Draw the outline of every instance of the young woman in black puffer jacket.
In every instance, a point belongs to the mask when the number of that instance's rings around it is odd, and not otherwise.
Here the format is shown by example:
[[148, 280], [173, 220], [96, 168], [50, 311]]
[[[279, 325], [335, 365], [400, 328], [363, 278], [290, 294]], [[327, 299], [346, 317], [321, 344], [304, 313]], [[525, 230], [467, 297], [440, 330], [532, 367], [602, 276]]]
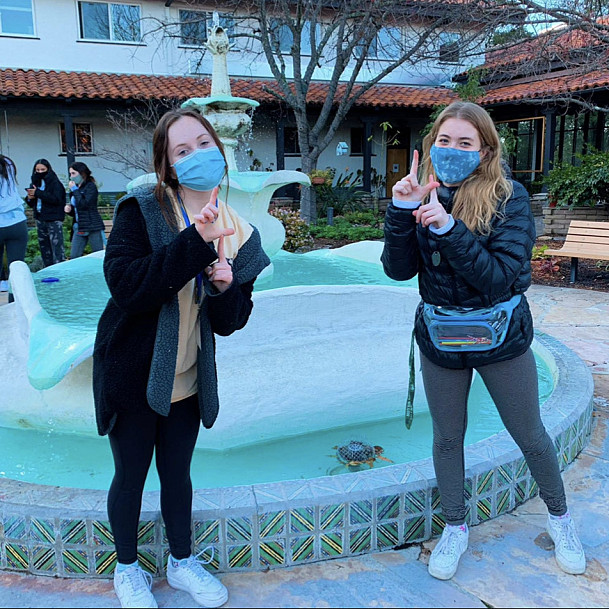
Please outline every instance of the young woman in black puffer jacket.
[[27, 190], [26, 203], [32, 208], [37, 230], [38, 241], [44, 266], [46, 267], [65, 261], [63, 232], [64, 210], [66, 203], [66, 189], [53, 170], [49, 161], [45, 159], [38, 159], [34, 164], [30, 186]]
[[70, 202], [65, 208], [66, 213], [74, 216], [73, 232], [71, 250], [71, 259], [81, 257], [87, 244], [91, 247], [92, 253], [104, 249], [104, 223], [98, 210], [98, 191], [95, 181], [88, 166], [81, 162], [73, 162], [69, 168], [70, 181], [68, 185], [70, 189]]
[[[440, 579], [451, 579], [468, 544], [464, 490], [464, 438], [467, 422], [467, 399], [474, 368], [480, 374], [508, 430], [522, 451], [549, 511], [547, 529], [555, 544], [556, 563], [567, 573], [584, 573], [585, 556], [568, 509], [554, 446], [540, 418], [536, 363], [530, 347], [533, 337], [532, 317], [524, 294], [531, 282], [530, 258], [536, 235], [527, 193], [521, 185], [506, 178], [501, 166], [501, 143], [489, 114], [478, 105], [459, 101], [447, 107], [438, 117], [423, 143], [423, 176], [427, 178], [425, 186], [418, 182], [418, 154], [415, 150], [411, 172], [393, 187], [393, 202], [387, 210], [382, 260], [387, 276], [404, 281], [417, 275], [422, 301], [415, 314], [415, 337], [421, 353], [421, 367], [426, 395], [433, 422], [433, 459], [446, 527], [431, 555], [428, 568], [431, 575]], [[480, 326], [467, 325], [468, 316], [489, 316], [494, 325], [477, 333]], [[448, 326], [447, 320], [460, 325]]]

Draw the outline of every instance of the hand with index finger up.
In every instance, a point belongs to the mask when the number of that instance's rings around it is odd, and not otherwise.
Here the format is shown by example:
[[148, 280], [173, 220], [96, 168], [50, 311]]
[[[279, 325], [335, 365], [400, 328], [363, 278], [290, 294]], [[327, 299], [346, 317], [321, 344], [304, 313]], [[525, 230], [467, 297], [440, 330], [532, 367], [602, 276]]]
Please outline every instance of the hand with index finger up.
[[[423, 227], [432, 225], [437, 229], [442, 228], [449, 220], [449, 216], [442, 204], [439, 201], [435, 187], [431, 190], [428, 202], [424, 205], [419, 206], [416, 210], [413, 211], [417, 223], [421, 223]], [[430, 183], [433, 183], [433, 176], [429, 175]]]
[[413, 158], [409, 174], [400, 180], [393, 186], [392, 193], [394, 198], [400, 201], [409, 202], [421, 202], [431, 190], [437, 188], [440, 184], [430, 176], [430, 181], [425, 186], [421, 186], [418, 181], [418, 170], [419, 154], [416, 148], [413, 153]]
[[209, 202], [202, 208], [200, 213], [193, 216], [195, 226], [197, 231], [204, 240], [209, 243], [217, 239], [222, 235], [232, 235], [235, 229], [229, 228], [222, 228], [214, 224], [219, 213], [218, 190], [216, 186], [211, 192]]
[[218, 260], [213, 264], [205, 269], [207, 275], [209, 279], [214, 285], [219, 292], [224, 292], [229, 288], [233, 280], [233, 275], [232, 268], [225, 255], [224, 244], [224, 235], [220, 235], [217, 248], [218, 256]]

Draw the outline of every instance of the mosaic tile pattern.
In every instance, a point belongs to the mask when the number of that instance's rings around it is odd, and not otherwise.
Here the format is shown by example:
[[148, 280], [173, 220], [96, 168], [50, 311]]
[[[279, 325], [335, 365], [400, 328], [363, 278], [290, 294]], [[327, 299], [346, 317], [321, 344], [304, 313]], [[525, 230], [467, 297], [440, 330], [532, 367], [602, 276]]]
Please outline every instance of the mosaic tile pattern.
[[[195, 493], [196, 507], [192, 524], [194, 552], [207, 562], [210, 571], [259, 570], [389, 549], [399, 545], [420, 542], [440, 533], [444, 526], [438, 490], [434, 485], [432, 465], [430, 459], [415, 464], [395, 465], [379, 470], [319, 479], [315, 483], [295, 481], [266, 485], [255, 493], [260, 504], [238, 500], [245, 493], [234, 489], [218, 489], [216, 496], [208, 490]], [[63, 493], [57, 507], [37, 507], [35, 484], [26, 494], [21, 483], [15, 497], [28, 497], [22, 503], [3, 500], [0, 510], [0, 569], [70, 577], [112, 577], [116, 562], [112, 531], [105, 513], [71, 508]], [[466, 465], [468, 451], [486, 442], [489, 447], [470, 461], [476, 464], [466, 470], [465, 495], [468, 522], [474, 525], [509, 511], [538, 493], [538, 488], [521, 454], [503, 432], [466, 450]], [[543, 407], [562, 469], [585, 447], [592, 429], [592, 384], [582, 371], [584, 364], [558, 342], [552, 339], [543, 344], [555, 357], [559, 371], [569, 369], [571, 381], [558, 397], [562, 410], [547, 403]], [[169, 552], [165, 529], [160, 516], [152, 509], [144, 513], [153, 516], [141, 520], [138, 527], [138, 557], [144, 568], [157, 577], [164, 573]], [[10, 497], [10, 481], [0, 479], [2, 497]], [[479, 458], [480, 454], [493, 455], [498, 445], [506, 447], [505, 456]], [[569, 417], [564, 414], [564, 404], [572, 405], [573, 412]], [[554, 420], [560, 410], [565, 421]], [[87, 501], [80, 498], [78, 505], [87, 505]], [[42, 506], [50, 502], [46, 494]]]

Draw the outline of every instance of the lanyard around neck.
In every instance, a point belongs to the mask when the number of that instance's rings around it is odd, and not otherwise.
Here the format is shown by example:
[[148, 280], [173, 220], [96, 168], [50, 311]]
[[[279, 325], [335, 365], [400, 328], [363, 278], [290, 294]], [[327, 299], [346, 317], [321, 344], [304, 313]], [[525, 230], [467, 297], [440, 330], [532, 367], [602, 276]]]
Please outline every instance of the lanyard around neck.
[[[200, 304], [202, 289], [202, 279], [203, 275], [200, 271], [195, 278], [196, 289], [195, 294], [196, 302]], [[191, 223], [179, 192], [177, 194], [177, 198], [180, 205], [180, 209], [182, 213], [183, 218], [187, 227], [191, 226]]]

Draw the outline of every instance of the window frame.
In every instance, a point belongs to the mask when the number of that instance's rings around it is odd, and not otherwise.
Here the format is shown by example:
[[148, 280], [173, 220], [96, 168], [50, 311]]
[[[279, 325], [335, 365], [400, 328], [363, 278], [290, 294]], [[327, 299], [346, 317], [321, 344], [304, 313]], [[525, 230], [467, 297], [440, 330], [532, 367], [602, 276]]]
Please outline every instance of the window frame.
[[[73, 154], [76, 156], [96, 156], [95, 147], [95, 142], [93, 124], [92, 122], [87, 122], [81, 121], [79, 122], [73, 122], [74, 140], [76, 145]], [[91, 150], [89, 151], [85, 151], [79, 150], [77, 131], [77, 127], [81, 126], [87, 126], [89, 131], [90, 146]], [[67, 156], [67, 143], [65, 137], [65, 122], [61, 121], [58, 124], [60, 156]]]
[[[546, 117], [542, 115], [534, 115], [513, 119], [509, 119], [496, 121], [495, 125], [506, 124], [516, 124], [516, 133], [517, 143], [516, 150], [512, 153], [509, 164], [513, 175], [517, 179], [527, 183], [531, 183], [544, 173], [545, 138], [544, 135], [546, 127]], [[532, 129], [525, 135], [530, 136], [537, 140], [536, 144], [530, 148], [532, 155], [529, 159], [533, 161], [534, 169], [516, 169], [515, 167], [518, 150], [519, 135], [518, 131], [519, 123], [531, 122]], [[531, 177], [530, 182], [526, 180], [527, 176]], [[539, 124], [535, 121], [541, 121]]]
[[[440, 36], [440, 43], [438, 47], [438, 63], [446, 65], [458, 65], [461, 63], [460, 42], [460, 37], [458, 33], [443, 32]], [[449, 58], [443, 57], [443, 54], [448, 56]]]
[[2, 9], [0, 6], [0, 37], [28, 38], [38, 38], [37, 33], [35, 13], [35, 5], [34, 0], [30, 0], [30, 11], [32, 22], [32, 34], [24, 34], [13, 32], [6, 32], [2, 31], [2, 15], [1, 11]]
[[[178, 22], [180, 29], [180, 33], [178, 47], [183, 48], [192, 48], [197, 49], [204, 45], [207, 41], [207, 36], [208, 24], [211, 21], [213, 13], [205, 10], [195, 10], [188, 8], [190, 9], [179, 9], [178, 14]], [[189, 13], [201, 13], [205, 18], [205, 38], [199, 43], [189, 43], [185, 42], [182, 33], [182, 26], [183, 24], [181, 15], [188, 12]], [[224, 13], [219, 13], [220, 24], [219, 25], [224, 28], [229, 39], [234, 35], [235, 22], [232, 14]], [[223, 20], [230, 20], [231, 24], [222, 23]]]
[[[392, 57], [385, 48], [384, 40], [381, 38], [386, 38], [393, 39], [391, 30], [397, 31], [399, 34], [399, 44], [402, 45], [404, 41], [403, 36], [403, 29], [396, 25], [387, 25], [382, 27], [376, 32], [375, 36], [371, 42], [366, 59], [366, 61], [391, 61]], [[361, 45], [357, 45], [354, 50], [354, 56], [358, 60], [361, 47]]]
[[[128, 45], [140, 45], [144, 44], [142, 40], [143, 36], [142, 27], [142, 8], [141, 4], [131, 2], [127, 3], [121, 2], [115, 2], [104, 0], [77, 0], [77, 11], [79, 42], [106, 43]], [[122, 40], [114, 38], [114, 22], [111, 7], [115, 5], [118, 6], [137, 8], [139, 15], [138, 20], [139, 34], [137, 40]], [[83, 35], [85, 30], [82, 10], [82, 4], [94, 4], [105, 5], [107, 9], [109, 32], [109, 38], [88, 38]]]
[[[307, 21], [301, 32], [301, 56], [312, 56], [312, 50], [309, 45], [310, 37], [310, 28], [311, 22]], [[282, 39], [279, 40], [279, 50], [282, 55], [291, 56], [291, 47], [293, 43], [293, 34], [287, 23], [281, 23], [279, 19], [274, 19], [274, 24], [272, 25], [286, 31], [290, 38], [289, 46], [286, 50], [282, 48]], [[315, 23], [316, 31], [316, 37], [317, 41], [321, 40], [322, 33], [321, 30], [321, 24], [318, 22]], [[306, 50], [303, 46], [303, 41], [306, 46]], [[308, 30], [304, 30], [308, 27]]]

